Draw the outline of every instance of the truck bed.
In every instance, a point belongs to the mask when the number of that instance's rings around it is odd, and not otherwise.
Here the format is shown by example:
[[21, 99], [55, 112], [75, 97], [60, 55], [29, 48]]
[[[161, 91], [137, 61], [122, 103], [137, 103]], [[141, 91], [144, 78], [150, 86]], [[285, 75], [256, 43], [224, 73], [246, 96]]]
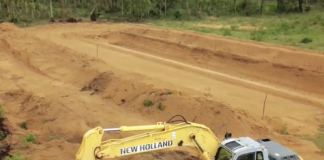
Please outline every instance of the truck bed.
[[259, 143], [265, 146], [267, 149], [269, 153], [269, 159], [272, 160], [299, 160], [298, 156], [299, 155], [288, 148], [278, 143], [267, 138], [263, 139], [255, 140]]

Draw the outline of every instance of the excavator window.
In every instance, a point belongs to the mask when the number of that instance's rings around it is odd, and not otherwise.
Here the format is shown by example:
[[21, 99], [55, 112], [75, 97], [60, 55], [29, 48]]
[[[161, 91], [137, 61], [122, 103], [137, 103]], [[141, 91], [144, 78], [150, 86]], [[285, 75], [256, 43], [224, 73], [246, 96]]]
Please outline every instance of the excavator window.
[[230, 160], [232, 157], [231, 153], [227, 151], [227, 150], [222, 147], [221, 146], [218, 150], [218, 151], [215, 157], [215, 160]]
[[251, 152], [251, 153], [244, 154], [239, 156], [237, 159], [238, 160], [255, 160], [255, 152]]

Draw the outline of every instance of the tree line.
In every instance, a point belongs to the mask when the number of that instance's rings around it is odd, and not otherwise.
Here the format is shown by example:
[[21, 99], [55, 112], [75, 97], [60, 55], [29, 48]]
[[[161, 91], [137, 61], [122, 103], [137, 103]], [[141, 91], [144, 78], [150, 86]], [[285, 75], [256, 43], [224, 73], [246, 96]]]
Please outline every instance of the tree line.
[[324, 0], [0, 0], [0, 19], [4, 21], [17, 22], [32, 22], [36, 20], [43, 19], [71, 17], [92, 17], [94, 20], [98, 17], [111, 18], [124, 20], [125, 19], [136, 19], [134, 20], [149, 19], [169, 18], [178, 19], [188, 19], [199, 18], [207, 16], [221, 16], [236, 15], [249, 16], [275, 14], [295, 13], [297, 14], [311, 11], [311, 6], [317, 6], [324, 9]]

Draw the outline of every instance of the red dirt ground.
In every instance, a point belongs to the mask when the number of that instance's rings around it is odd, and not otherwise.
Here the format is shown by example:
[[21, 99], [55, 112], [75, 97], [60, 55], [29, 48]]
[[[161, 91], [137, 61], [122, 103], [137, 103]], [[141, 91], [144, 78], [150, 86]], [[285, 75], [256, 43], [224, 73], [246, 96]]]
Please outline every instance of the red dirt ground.
[[[74, 159], [84, 133], [95, 126], [110, 127], [117, 127], [121, 125], [145, 125], [167, 120], [174, 115], [181, 114], [189, 121], [205, 124], [213, 130], [218, 137], [223, 138], [224, 128], [217, 132], [222, 124], [226, 122], [228, 130], [235, 136], [249, 136], [253, 138], [269, 137], [293, 149], [305, 159], [320, 159], [322, 151], [312, 142], [301, 139], [293, 135], [315, 135], [319, 126], [324, 123], [323, 93], [324, 77], [324, 58], [321, 54], [285, 47], [212, 36], [189, 32], [162, 29], [132, 24], [94, 24], [88, 23], [66, 24], [52, 24], [28, 28], [26, 32], [9, 23], [1, 23], [0, 28], [0, 103], [5, 111], [3, 124], [10, 133], [2, 142], [0, 151], [11, 145], [10, 154], [20, 151], [31, 159], [47, 160], [66, 159]], [[131, 156], [132, 159], [197, 159], [195, 154], [185, 154], [179, 151], [160, 151], [156, 152]], [[156, 103], [161, 102], [165, 107], [164, 111], [154, 107], [143, 107], [143, 101], [148, 98]], [[31, 132], [36, 138], [35, 143], [24, 143], [20, 140]], [[261, 119], [264, 97], [268, 93], [265, 119]], [[119, 138], [131, 135], [130, 133], [113, 133], [105, 137]], [[288, 127], [288, 134], [284, 135], [278, 133], [286, 123]], [[20, 122], [26, 122], [26, 130], [20, 127]]]

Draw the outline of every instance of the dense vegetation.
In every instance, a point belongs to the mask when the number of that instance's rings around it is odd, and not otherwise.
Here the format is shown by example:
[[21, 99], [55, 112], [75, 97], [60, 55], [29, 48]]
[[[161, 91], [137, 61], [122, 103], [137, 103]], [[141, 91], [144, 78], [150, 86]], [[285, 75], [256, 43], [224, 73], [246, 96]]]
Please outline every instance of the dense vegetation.
[[120, 18], [134, 18], [138, 19], [149, 18], [158, 19], [160, 18], [171, 17], [175, 19], [184, 19], [201, 18], [205, 16], [216, 16], [241, 15], [250, 16], [264, 14], [268, 15], [288, 13], [298, 13], [311, 11], [311, 5], [315, 5], [319, 6], [323, 9], [324, 1], [316, 0], [0, 0], [0, 18], [15, 22], [21, 21], [28, 22], [33, 21], [36, 19], [48, 19], [51, 17], [59, 18], [68, 16], [87, 17], [94, 11], [105, 17], [117, 16]]
[[[28, 25], [32, 23], [51, 20], [64, 19], [69, 17], [90, 19], [94, 20], [103, 19], [111, 21], [146, 22], [153, 25], [198, 31], [245, 39], [298, 46], [307, 48], [324, 50], [324, 39], [320, 36], [324, 34], [324, 0], [0, 0], [0, 20], [13, 22], [18, 24], [24, 23]], [[249, 26], [258, 30], [245, 28]], [[218, 28], [211, 26], [217, 24]]]

